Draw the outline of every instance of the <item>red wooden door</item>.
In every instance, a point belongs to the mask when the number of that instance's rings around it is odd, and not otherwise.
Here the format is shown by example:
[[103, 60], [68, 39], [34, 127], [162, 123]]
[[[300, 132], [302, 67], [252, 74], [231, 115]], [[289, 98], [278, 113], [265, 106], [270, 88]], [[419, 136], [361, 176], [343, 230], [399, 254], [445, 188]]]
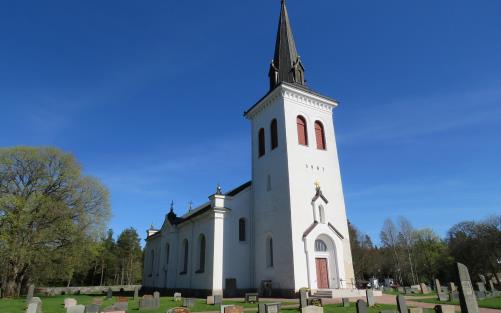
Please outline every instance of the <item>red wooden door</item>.
[[328, 279], [328, 274], [327, 259], [325, 258], [316, 258], [316, 263], [317, 283], [317, 288], [320, 289], [327, 289], [329, 288]]

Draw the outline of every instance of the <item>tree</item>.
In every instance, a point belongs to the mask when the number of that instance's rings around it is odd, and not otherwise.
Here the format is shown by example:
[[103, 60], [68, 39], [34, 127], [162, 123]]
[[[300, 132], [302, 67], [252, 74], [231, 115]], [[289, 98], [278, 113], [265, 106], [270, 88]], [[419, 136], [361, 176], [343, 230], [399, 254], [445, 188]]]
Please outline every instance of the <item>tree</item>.
[[139, 235], [134, 228], [130, 228], [124, 230], [117, 239], [117, 256], [119, 261], [120, 271], [120, 284], [126, 284], [130, 285], [140, 280], [142, 276], [142, 254]]
[[380, 233], [380, 238], [383, 246], [391, 250], [394, 264], [394, 273], [398, 281], [402, 284], [403, 282], [401, 272], [402, 268], [401, 267], [400, 255], [399, 238], [399, 234], [397, 229], [395, 225], [391, 219], [386, 219], [384, 222], [383, 227]]
[[2, 279], [6, 296], [18, 296], [23, 285], [30, 281], [35, 282], [48, 272], [49, 268], [61, 268], [53, 265], [61, 264], [68, 270], [66, 279], [71, 279], [71, 275], [82, 260], [81, 255], [83, 244], [101, 232], [110, 215], [108, 193], [105, 187], [94, 178], [83, 176], [79, 165], [73, 156], [53, 148], [16, 147], [0, 149], [0, 257], [3, 261], [4, 270]]
[[412, 253], [414, 242], [415, 232], [409, 220], [404, 217], [400, 216], [398, 220], [400, 231], [400, 239], [401, 243], [404, 248], [407, 255], [407, 262], [408, 260], [411, 276], [411, 280], [413, 284], [417, 284], [414, 267]]

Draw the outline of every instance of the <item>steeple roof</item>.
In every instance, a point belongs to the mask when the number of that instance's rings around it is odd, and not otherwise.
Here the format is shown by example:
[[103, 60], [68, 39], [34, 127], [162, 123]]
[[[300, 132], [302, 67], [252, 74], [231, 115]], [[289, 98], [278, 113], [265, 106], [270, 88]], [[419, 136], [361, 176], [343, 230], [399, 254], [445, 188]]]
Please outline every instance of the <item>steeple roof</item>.
[[273, 89], [282, 82], [295, 83], [302, 85], [305, 85], [304, 74], [304, 68], [297, 52], [287, 11], [285, 0], [281, 0], [281, 10], [277, 34], [274, 58], [270, 66], [269, 76], [270, 80], [270, 89]]

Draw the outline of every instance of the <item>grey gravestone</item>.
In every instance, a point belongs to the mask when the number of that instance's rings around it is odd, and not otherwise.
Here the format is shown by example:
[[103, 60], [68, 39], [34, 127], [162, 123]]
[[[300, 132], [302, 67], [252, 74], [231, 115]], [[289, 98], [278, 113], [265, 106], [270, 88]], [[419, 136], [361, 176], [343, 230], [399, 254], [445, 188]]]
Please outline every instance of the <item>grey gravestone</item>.
[[144, 295], [140, 301], [139, 305], [141, 310], [147, 310], [158, 309], [158, 301], [153, 296], [149, 295]]
[[476, 284], [477, 286], [477, 290], [482, 292], [486, 292], [485, 284], [482, 282], [477, 282]]
[[[128, 309], [128, 302], [118, 302], [114, 304], [110, 307], [116, 311], [127, 311]], [[158, 306], [157, 307], [158, 309]]]
[[210, 305], [214, 305], [214, 296], [207, 296], [206, 300], [206, 304]]
[[308, 290], [304, 289], [300, 289], [300, 308], [306, 307], [308, 305], [307, 302], [308, 294]]
[[191, 298], [183, 298], [183, 305], [181, 306], [188, 308], [192, 308], [195, 304], [195, 299]]
[[281, 304], [279, 303], [264, 303], [264, 308], [263, 306], [264, 311], [261, 313], [279, 313], [281, 308]]
[[450, 299], [449, 298], [448, 294], [443, 292], [439, 292], [438, 295], [438, 300], [442, 302], [446, 302]]
[[[494, 286], [494, 282], [491, 278], [491, 280], [489, 280], [489, 285], [491, 293], [492, 292], [496, 291], [495, 287]], [[0, 299], [1, 297], [1, 289], [0, 291]]]
[[397, 290], [399, 293], [405, 293], [405, 289], [402, 287], [398, 287]]
[[367, 305], [363, 300], [358, 300], [356, 303], [356, 307], [357, 313], [366, 313], [368, 312]]
[[26, 298], [26, 300], [29, 304], [29, 300], [30, 302], [31, 298], [33, 298], [35, 287], [33, 284], [30, 284], [28, 290]]
[[156, 291], [153, 293], [153, 297], [155, 301], [155, 306], [158, 307], [160, 306], [160, 293], [157, 291]]
[[112, 297], [112, 289], [110, 288], [108, 288], [107, 293], [106, 299], [111, 299]]
[[482, 300], [486, 298], [486, 293], [482, 291], [475, 291], [475, 295], [477, 299], [478, 300]]
[[67, 308], [67, 313], [84, 313], [85, 311], [85, 306], [83, 305], [76, 305]]
[[42, 303], [42, 300], [38, 297], [34, 297], [28, 302], [31, 303]]
[[373, 290], [370, 288], [366, 290], [366, 295], [367, 305], [370, 307], [374, 306], [374, 299]]
[[479, 313], [478, 303], [474, 293], [469, 274], [468, 269], [464, 264], [457, 263], [457, 271], [459, 279], [459, 289], [460, 293], [459, 294], [461, 310], [462, 313]]
[[397, 306], [399, 313], [408, 313], [408, 309], [406, 304], [405, 297], [402, 295], [398, 295], [396, 298], [397, 302]]
[[182, 297], [181, 293], [176, 292], [175, 294], [174, 292], [174, 301], [181, 301], [182, 299]]
[[258, 293], [246, 293], [245, 296], [245, 302], [248, 303], [255, 303], [259, 302], [259, 297]]
[[456, 286], [454, 282], [449, 282], [449, 288], [450, 292], [456, 292], [457, 290]]
[[457, 292], [453, 292], [449, 293], [449, 302], [450, 302], [454, 301], [459, 300], [459, 293]]
[[27, 307], [26, 313], [41, 313], [41, 303], [33, 302], [28, 304], [28, 309]]
[[134, 300], [138, 300], [139, 298], [139, 287], [135, 287], [134, 292]]
[[85, 313], [100, 313], [100, 306], [96, 304], [90, 304], [85, 306]]
[[347, 298], [342, 298], [342, 303], [343, 307], [349, 307], [350, 305], [349, 299]]
[[437, 293], [439, 302], [440, 301], [447, 301], [448, 298], [446, 293], [443, 292], [442, 289], [439, 279], [435, 279], [435, 289]]
[[217, 305], [221, 305], [223, 300], [223, 299], [222, 295], [214, 295], [214, 304]]
[[429, 292], [429, 290], [427, 285], [423, 283], [420, 283], [421, 292], [424, 294], [430, 293]]
[[301, 313], [323, 313], [324, 311], [323, 307], [315, 306], [307, 306], [303, 308], [301, 308]]

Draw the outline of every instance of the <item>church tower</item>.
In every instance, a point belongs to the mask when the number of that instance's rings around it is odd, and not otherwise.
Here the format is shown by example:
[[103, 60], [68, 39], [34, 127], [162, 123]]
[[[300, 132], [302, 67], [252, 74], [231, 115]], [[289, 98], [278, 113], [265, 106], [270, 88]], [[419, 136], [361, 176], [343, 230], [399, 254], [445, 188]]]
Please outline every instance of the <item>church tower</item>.
[[290, 296], [304, 286], [313, 290], [354, 288], [354, 277], [347, 221], [344, 202], [333, 121], [333, 110], [339, 105], [336, 101], [313, 91], [305, 83], [305, 70], [297, 51], [285, 2], [282, 0], [274, 57], [269, 69], [270, 91], [244, 114], [251, 121], [252, 137], [252, 187], [253, 199], [251, 244], [254, 255], [251, 261], [254, 284], [263, 291], [271, 284], [275, 295]]

